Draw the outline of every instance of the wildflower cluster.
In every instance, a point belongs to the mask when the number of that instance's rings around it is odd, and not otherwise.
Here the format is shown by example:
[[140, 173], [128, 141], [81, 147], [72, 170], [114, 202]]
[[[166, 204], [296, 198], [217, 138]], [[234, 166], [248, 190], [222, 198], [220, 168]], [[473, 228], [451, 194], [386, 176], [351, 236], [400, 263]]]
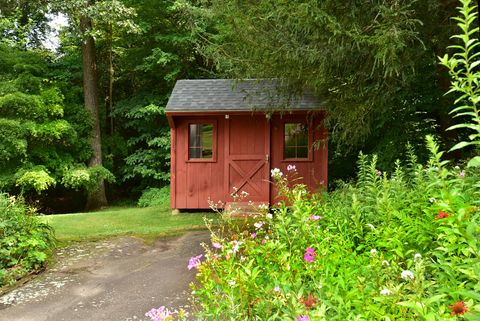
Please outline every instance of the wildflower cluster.
[[[423, 168], [412, 159], [407, 167], [416, 171], [398, 169], [393, 177], [384, 172], [379, 176], [375, 160], [361, 156], [359, 163], [361, 176], [357, 182], [348, 184], [327, 195], [310, 194], [300, 180], [289, 181], [296, 168], [288, 167], [284, 175], [279, 169], [273, 169], [271, 174], [278, 187], [281, 202], [274, 207], [258, 206], [258, 214], [249, 221], [229, 222], [212, 232], [212, 244], [207, 247], [203, 259], [194, 256], [188, 266], [199, 268], [197, 274], [198, 284], [192, 285], [195, 300], [202, 308], [198, 313], [202, 320], [350, 320], [354, 319], [375, 320], [446, 320], [451, 316], [464, 317], [478, 312], [478, 298], [472, 294], [480, 291], [474, 265], [480, 263], [477, 255], [464, 249], [480, 247], [479, 225], [480, 211], [474, 203], [480, 188], [477, 183], [479, 177], [467, 170], [463, 178], [459, 179], [459, 169], [449, 170], [432, 160], [430, 164], [436, 169]], [[451, 292], [460, 285], [467, 290], [459, 294]]]

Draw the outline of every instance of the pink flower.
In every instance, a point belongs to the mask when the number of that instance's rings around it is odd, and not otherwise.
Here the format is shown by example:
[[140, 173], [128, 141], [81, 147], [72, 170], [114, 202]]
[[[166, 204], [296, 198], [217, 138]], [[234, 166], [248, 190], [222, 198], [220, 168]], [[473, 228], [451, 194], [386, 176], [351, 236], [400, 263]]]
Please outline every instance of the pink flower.
[[313, 262], [315, 257], [316, 257], [316, 254], [313, 248], [307, 247], [304, 256], [304, 260], [308, 262]]
[[465, 171], [461, 171], [459, 174], [460, 177], [463, 178], [465, 177]]
[[252, 234], [251, 232], [251, 238], [254, 239], [255, 239], [257, 235], [254, 231]]
[[264, 238], [261, 242], [262, 245], [266, 243], [266, 240]]
[[280, 287], [279, 286], [275, 286], [273, 290], [273, 291], [278, 293], [279, 291], [280, 293]]
[[213, 241], [212, 246], [217, 249], [222, 249], [223, 247], [220, 243], [214, 242]]
[[299, 315], [298, 317], [297, 315], [296, 321], [309, 321], [309, 316], [305, 315]]
[[310, 220], [316, 221], [321, 219], [322, 217], [318, 215], [311, 215], [310, 218]]
[[190, 270], [194, 268], [198, 268], [198, 267], [201, 263], [201, 261], [200, 260], [203, 255], [202, 254], [191, 258], [190, 259], [187, 268]]
[[291, 164], [290, 163], [287, 167], [287, 171], [295, 171], [296, 170], [296, 166]]
[[166, 319], [170, 317], [177, 311], [171, 312], [164, 307], [166, 306], [162, 306], [157, 309], [153, 308], [144, 315], [151, 318], [151, 321], [159, 321], [168, 320]]

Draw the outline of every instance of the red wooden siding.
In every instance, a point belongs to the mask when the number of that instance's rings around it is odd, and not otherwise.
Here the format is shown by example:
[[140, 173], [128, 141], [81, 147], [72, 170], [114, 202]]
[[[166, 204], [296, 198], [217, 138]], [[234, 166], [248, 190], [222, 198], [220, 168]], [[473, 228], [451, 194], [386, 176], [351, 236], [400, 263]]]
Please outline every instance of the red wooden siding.
[[[323, 140], [320, 149], [309, 148], [309, 158], [292, 160], [284, 159], [284, 122], [306, 122], [306, 114], [284, 115], [274, 115], [269, 121], [264, 114], [240, 113], [231, 113], [227, 120], [224, 113], [197, 115], [192, 114], [186, 115], [169, 115], [169, 121], [172, 128], [171, 142], [172, 146], [171, 165], [171, 207], [181, 209], [201, 209], [209, 207], [208, 200], [225, 202], [232, 201], [230, 194], [235, 186], [241, 191], [247, 191], [249, 196], [246, 200], [258, 202], [275, 202], [276, 192], [270, 183], [270, 168], [280, 168], [284, 173], [289, 164], [295, 165], [299, 176], [303, 177], [303, 181], [313, 191], [318, 190], [319, 186], [327, 184], [327, 166], [328, 155], [326, 143], [327, 134], [322, 126], [323, 118], [322, 112], [309, 120], [309, 130], [311, 134], [309, 145], [316, 140]], [[213, 159], [188, 159], [188, 137], [189, 125], [193, 123], [199, 124], [206, 123], [214, 124], [213, 151]]]
[[[172, 153], [176, 153], [172, 158], [172, 180], [176, 180], [172, 183], [175, 189], [171, 191], [172, 195], [171, 204], [172, 208], [190, 208], [194, 209], [199, 208], [209, 208], [208, 199], [215, 201], [224, 199], [223, 187], [224, 183], [223, 171], [224, 167], [224, 156], [223, 152], [224, 140], [224, 121], [222, 116], [212, 116], [208, 117], [175, 117], [175, 140], [174, 144], [176, 148]], [[189, 124], [193, 123], [214, 123], [214, 134], [213, 141], [214, 157], [210, 160], [202, 159], [188, 160], [188, 138]]]
[[[311, 191], [317, 191], [322, 188], [326, 187], [328, 180], [328, 163], [327, 132], [323, 126], [324, 113], [320, 113], [316, 115], [308, 117], [304, 114], [302, 115], [298, 114], [294, 115], [288, 114], [282, 116], [278, 115], [274, 115], [271, 120], [271, 143], [272, 147], [271, 158], [271, 168], [279, 168], [283, 173], [287, 173], [287, 165], [295, 165], [298, 177], [302, 178], [300, 181], [308, 186]], [[284, 154], [284, 123], [303, 123], [307, 122], [309, 129], [309, 155], [307, 159], [285, 159]], [[271, 202], [275, 202], [278, 191], [274, 188], [271, 188]], [[313, 149], [312, 143], [319, 140], [322, 142], [319, 149]]]

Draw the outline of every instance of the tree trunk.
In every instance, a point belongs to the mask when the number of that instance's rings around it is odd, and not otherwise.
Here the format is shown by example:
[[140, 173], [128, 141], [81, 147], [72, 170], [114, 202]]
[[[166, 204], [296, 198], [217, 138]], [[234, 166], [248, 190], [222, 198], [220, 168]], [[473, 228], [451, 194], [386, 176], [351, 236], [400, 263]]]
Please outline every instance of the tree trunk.
[[[80, 20], [80, 27], [81, 31], [84, 36], [82, 42], [83, 83], [85, 106], [86, 110], [90, 113], [93, 121], [93, 125], [91, 137], [91, 146], [93, 151], [93, 155], [89, 162], [89, 166], [93, 167], [98, 165], [102, 165], [102, 151], [98, 96], [98, 82], [96, 66], [95, 43], [93, 37], [85, 34], [92, 28], [92, 23], [89, 17], [83, 16]], [[96, 189], [88, 192], [86, 208], [88, 211], [98, 209], [107, 205], [104, 182], [103, 179], [99, 181]]]
[[110, 135], [114, 135], [114, 121], [112, 113], [113, 113], [113, 95], [114, 77], [113, 54], [113, 30], [112, 25], [110, 22], [108, 25], [108, 48], [109, 46], [108, 53], [109, 76], [108, 102], [107, 116], [110, 121]]

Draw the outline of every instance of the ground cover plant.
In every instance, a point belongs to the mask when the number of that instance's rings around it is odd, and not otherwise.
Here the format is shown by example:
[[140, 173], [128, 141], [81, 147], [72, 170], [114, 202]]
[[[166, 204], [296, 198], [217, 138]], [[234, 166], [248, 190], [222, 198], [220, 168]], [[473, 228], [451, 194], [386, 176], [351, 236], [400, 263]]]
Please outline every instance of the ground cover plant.
[[0, 194], [0, 288], [5, 285], [11, 284], [21, 277], [32, 271], [37, 271], [45, 266], [49, 254], [54, 246], [54, 240], [53, 233], [50, 227], [39, 220], [33, 209], [26, 206], [22, 200], [6, 194]]

